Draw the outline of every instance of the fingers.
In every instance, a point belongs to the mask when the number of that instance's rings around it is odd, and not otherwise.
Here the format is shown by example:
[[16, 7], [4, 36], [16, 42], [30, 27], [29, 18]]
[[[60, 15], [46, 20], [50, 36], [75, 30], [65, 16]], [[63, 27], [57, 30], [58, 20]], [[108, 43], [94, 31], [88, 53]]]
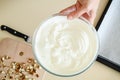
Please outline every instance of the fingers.
[[89, 12], [90, 14], [88, 18], [89, 22], [92, 24], [93, 24], [96, 16], [96, 12], [95, 12], [92, 10]]
[[75, 5], [73, 5], [69, 7], [61, 11], [60, 10], [60, 14], [65, 15], [71, 14], [70, 13], [75, 11], [76, 9]]
[[67, 16], [68, 19], [72, 19], [77, 18], [84, 14], [86, 11], [87, 10], [83, 7], [82, 6], [80, 2], [78, 1], [77, 0], [76, 4], [69, 7], [61, 11], [60, 10], [60, 14], [64, 15], [68, 15]]
[[68, 15], [68, 19], [72, 19], [77, 18], [81, 16], [85, 13], [86, 13], [86, 10], [84, 9], [80, 9], [77, 11], [72, 12]]
[[77, 18], [81, 16], [85, 13], [86, 13], [87, 9], [85, 8], [84, 7], [78, 0], [76, 4], [75, 3], [76, 10], [72, 12], [68, 15], [68, 19], [72, 19]]
[[77, 0], [76, 4], [73, 5], [61, 11], [60, 10], [60, 14], [67, 16], [68, 19], [72, 19], [81, 17], [82, 16], [88, 20], [89, 22], [93, 24], [94, 20], [96, 16], [96, 13], [94, 9], [89, 8], [84, 5], [83, 5], [78, 1]]

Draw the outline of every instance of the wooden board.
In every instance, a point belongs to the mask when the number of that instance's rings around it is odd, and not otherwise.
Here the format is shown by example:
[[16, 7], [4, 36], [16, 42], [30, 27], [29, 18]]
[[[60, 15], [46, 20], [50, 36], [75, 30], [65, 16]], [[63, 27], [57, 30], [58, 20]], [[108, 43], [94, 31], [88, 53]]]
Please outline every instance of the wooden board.
[[[9, 38], [6, 38], [1, 41], [0, 42], [0, 57], [5, 56], [3, 55], [7, 55], [11, 57], [11, 60], [10, 58], [9, 62], [13, 61], [20, 62], [27, 62], [27, 59], [30, 58], [34, 58], [32, 51], [32, 47], [29, 45], [22, 42], [17, 41]], [[37, 72], [39, 76], [38, 78], [36, 77], [35, 76], [36, 80], [42, 80], [42, 76], [44, 75], [44, 70], [42, 69], [38, 69]], [[19, 53], [22, 52], [25, 54], [22, 56], [20, 56]]]

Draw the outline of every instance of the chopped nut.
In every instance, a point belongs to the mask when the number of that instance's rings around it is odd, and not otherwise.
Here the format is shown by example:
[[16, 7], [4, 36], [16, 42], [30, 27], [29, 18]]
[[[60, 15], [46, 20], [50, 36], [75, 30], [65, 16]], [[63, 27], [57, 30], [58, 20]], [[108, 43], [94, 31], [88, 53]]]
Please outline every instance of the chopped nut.
[[3, 68], [7, 67], [7, 66], [4, 62], [2, 65]]
[[30, 63], [34, 63], [34, 60], [32, 58], [28, 58], [27, 62]]
[[11, 66], [16, 65], [16, 62], [12, 61], [14, 62], [11, 62]]
[[7, 59], [11, 59], [12, 58], [6, 55], [5, 56], [6, 61]]
[[5, 74], [5, 71], [0, 72], [3, 74]]
[[37, 68], [40, 69], [42, 69], [42, 67]]
[[13, 79], [13, 76], [8, 77], [11, 79]]
[[34, 76], [39, 77], [39, 75], [37, 74]]
[[2, 72], [2, 70], [0, 70], [0, 75]]
[[34, 68], [38, 68], [39, 70], [40, 66], [39, 65], [35, 63], [34, 66]]
[[25, 75], [25, 78], [27, 78], [29, 77]]
[[[19, 62], [13, 61], [9, 63], [8, 62], [7, 60], [12, 58], [11, 57], [7, 55], [3, 55], [5, 56], [0, 57], [0, 76], [1, 74], [4, 76], [1, 76], [0, 80], [36, 80], [32, 77], [34, 77], [38, 78], [39, 76], [37, 73], [37, 69], [41, 68], [40, 67], [37, 63], [37, 61], [32, 58], [28, 58], [27, 61], [28, 62]], [[23, 54], [21, 51], [20, 55], [22, 56]]]
[[28, 68], [33, 69], [33, 66], [31, 65], [28, 66], [30, 67]]
[[2, 78], [2, 80], [7, 80], [4, 78]]
[[2, 58], [1, 56], [1, 61], [3, 62], [5, 60], [4, 55]]
[[22, 80], [25, 79], [25, 75], [23, 73], [20, 77]]
[[24, 52], [20, 52], [19, 55], [22, 56], [24, 55]]
[[34, 63], [37, 63], [36, 59], [35, 61], [34, 59]]

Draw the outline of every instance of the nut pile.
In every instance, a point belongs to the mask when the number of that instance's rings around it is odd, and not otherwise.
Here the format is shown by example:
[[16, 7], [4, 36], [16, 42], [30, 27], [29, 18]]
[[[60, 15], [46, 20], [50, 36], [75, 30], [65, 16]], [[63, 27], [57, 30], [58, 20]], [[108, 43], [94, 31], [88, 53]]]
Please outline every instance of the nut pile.
[[[5, 56], [1, 56], [0, 59], [0, 80], [37, 80], [34, 78], [39, 78], [40, 77], [38, 73], [37, 72], [38, 69], [42, 69], [41, 68], [37, 63], [36, 60], [35, 60], [32, 58], [27, 58], [27, 61], [25, 62], [19, 62], [13, 61], [9, 62], [9, 60], [12, 58], [10, 56], [4, 55]], [[21, 52], [19, 55], [21, 56]], [[22, 54], [23, 56], [23, 53]]]

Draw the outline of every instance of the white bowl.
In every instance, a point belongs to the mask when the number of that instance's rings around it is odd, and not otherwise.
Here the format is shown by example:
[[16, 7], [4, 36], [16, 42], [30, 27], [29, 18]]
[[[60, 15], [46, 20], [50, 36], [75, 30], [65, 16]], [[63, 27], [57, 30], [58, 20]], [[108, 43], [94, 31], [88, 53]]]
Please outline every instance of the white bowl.
[[[43, 69], [44, 69], [50, 73], [51, 73], [58, 76], [65, 77], [69, 77], [77, 75], [84, 72], [85, 71], [92, 65], [96, 58], [98, 54], [99, 43], [98, 36], [95, 29], [88, 21], [83, 18], [70, 20], [69, 19], [68, 21], [66, 16], [54, 16], [50, 18], [49, 18], [40, 24], [40, 25], [36, 30], [33, 36], [32, 44], [33, 46], [34, 55], [36, 59]], [[72, 26], [71, 30], [72, 30], [72, 35], [70, 35], [71, 34], [71, 31], [70, 34], [69, 33], [70, 39], [68, 38], [68, 42], [72, 37], [72, 40], [75, 40], [73, 43], [78, 44], [80, 43], [75, 42], [76, 40], [74, 38], [80, 37], [77, 35], [82, 35], [80, 34], [79, 34], [79, 30], [85, 32], [85, 33], [88, 38], [82, 39], [81, 41], [85, 44], [83, 44], [80, 42], [83, 45], [81, 49], [81, 51], [83, 47], [84, 49], [84, 45], [87, 45], [86, 52], [80, 54], [76, 54], [79, 55], [83, 54], [82, 55], [82, 58], [81, 56], [77, 56], [78, 59], [77, 61], [76, 57], [74, 60], [72, 57], [72, 60], [69, 55], [69, 53], [67, 58], [58, 59], [56, 58], [60, 58], [59, 56], [50, 58], [52, 57], [51, 56], [50, 54], [54, 54], [54, 52], [52, 53], [48, 50], [52, 48], [48, 48], [42, 47], [45, 46], [47, 42], [46, 41], [45, 36], [49, 34], [50, 35], [46, 37], [48, 37], [52, 36], [51, 39], [54, 38], [53, 35], [58, 34], [54, 32], [54, 29], [52, 33], [48, 33], [52, 26], [56, 26], [56, 23], [62, 24], [65, 23], [69, 23], [70, 25], [70, 26], [75, 24], [74, 29]], [[80, 66], [75, 67], [74, 65], [71, 65], [74, 66], [74, 67], [62, 67], [65, 65], [64, 63], [68, 64], [69, 63], [69, 58], [70, 60], [71, 63], [72, 61], [73, 59], [75, 64], [75, 65], [79, 64]], [[62, 47], [58, 49], [63, 49], [64, 46], [67, 45], [67, 40], [66, 42], [62, 40], [61, 40], [63, 44], [59, 46], [63, 46]], [[57, 62], [55, 62], [55, 60], [58, 60], [58, 61], [61, 60], [63, 64], [59, 65], [56, 66]], [[61, 56], [65, 54], [67, 53], [62, 54], [61, 51], [57, 50], [58, 52], [55, 53], [59, 53], [61, 54], [59, 55]], [[66, 32], [64, 33], [65, 32], [61, 33], [64, 37], [63, 33], [64, 34], [66, 35]], [[51, 59], [54, 59], [55, 57], [55, 59], [53, 63]], [[78, 61], [79, 60], [81, 60], [81, 64], [80, 65], [79, 61]], [[52, 25], [49, 23], [53, 23], [54, 25], [50, 26]], [[86, 36], [82, 36], [83, 38]], [[67, 51], [66, 47], [65, 50]], [[85, 40], [88, 39], [88, 41]], [[85, 26], [80, 26], [83, 25]], [[58, 30], [59, 32], [59, 27]], [[74, 51], [73, 54], [75, 53]], [[51, 65], [53, 66], [48, 66]], [[86, 29], [86, 33], [85, 31]], [[66, 62], [68, 61], [68, 63]], [[69, 69], [71, 68], [71, 70]], [[78, 26], [80, 27], [77, 27]], [[54, 41], [53, 42], [54, 44]], [[68, 60], [67, 59], [68, 57]], [[65, 60], [62, 60], [63, 59]]]

